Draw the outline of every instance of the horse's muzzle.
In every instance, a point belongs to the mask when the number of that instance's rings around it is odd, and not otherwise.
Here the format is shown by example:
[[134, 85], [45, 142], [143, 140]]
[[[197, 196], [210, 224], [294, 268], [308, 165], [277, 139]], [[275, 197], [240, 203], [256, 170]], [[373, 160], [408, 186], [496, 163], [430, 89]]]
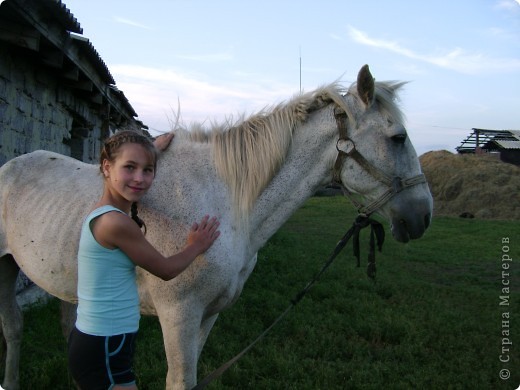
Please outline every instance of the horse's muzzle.
[[408, 203], [408, 206], [405, 205], [401, 207], [391, 208], [391, 229], [393, 237], [398, 241], [405, 243], [411, 240], [421, 238], [431, 223], [432, 215], [432, 203], [430, 199], [419, 202]]
[[402, 218], [392, 221], [391, 231], [394, 237], [397, 241], [405, 243], [412, 239], [417, 239], [423, 236], [424, 233], [429, 226], [431, 221], [431, 213], [425, 214], [423, 219], [419, 220], [413, 220]]

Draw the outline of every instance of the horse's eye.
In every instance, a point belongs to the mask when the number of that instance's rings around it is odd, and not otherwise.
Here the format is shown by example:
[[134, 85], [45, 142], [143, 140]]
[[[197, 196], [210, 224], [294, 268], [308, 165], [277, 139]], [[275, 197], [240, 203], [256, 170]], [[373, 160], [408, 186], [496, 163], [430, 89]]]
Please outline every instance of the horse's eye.
[[392, 136], [391, 139], [396, 143], [400, 144], [404, 144], [407, 138], [407, 134], [405, 132], [404, 134], [400, 134]]

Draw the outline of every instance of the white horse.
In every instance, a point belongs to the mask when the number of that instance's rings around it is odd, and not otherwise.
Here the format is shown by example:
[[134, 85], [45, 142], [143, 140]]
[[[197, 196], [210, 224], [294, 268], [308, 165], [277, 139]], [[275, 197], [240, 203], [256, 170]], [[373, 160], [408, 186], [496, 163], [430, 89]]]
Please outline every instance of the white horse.
[[[336, 179], [349, 194], [354, 194], [365, 203], [364, 213], [376, 212], [390, 219], [394, 238], [402, 242], [421, 237], [429, 225], [432, 211], [432, 199], [415, 151], [407, 136], [401, 112], [395, 104], [396, 92], [404, 83], [375, 82], [366, 65], [359, 71], [358, 80], [348, 90], [342, 91], [337, 83], [295, 97], [287, 103], [268, 108], [235, 126], [219, 126], [207, 131], [178, 132], [172, 144], [160, 157], [158, 174], [152, 188], [142, 201], [140, 215], [147, 222], [147, 239], [166, 255], [177, 252], [183, 244], [191, 223], [208, 213], [219, 217], [221, 236], [210, 249], [177, 278], [166, 283], [139, 268], [138, 281], [142, 313], [158, 316], [161, 323], [168, 366], [167, 389], [191, 389], [197, 382], [197, 361], [207, 337], [220, 311], [229, 306], [238, 298], [245, 282], [255, 266], [257, 252], [291, 215], [320, 187]], [[0, 310], [3, 337], [7, 345], [5, 374], [3, 387], [10, 390], [19, 388], [19, 357], [22, 332], [22, 316], [15, 299], [14, 286], [19, 268], [40, 287], [64, 301], [76, 303], [77, 269], [76, 256], [82, 219], [100, 196], [103, 184], [97, 167], [52, 152], [38, 151], [11, 160], [0, 169]]]

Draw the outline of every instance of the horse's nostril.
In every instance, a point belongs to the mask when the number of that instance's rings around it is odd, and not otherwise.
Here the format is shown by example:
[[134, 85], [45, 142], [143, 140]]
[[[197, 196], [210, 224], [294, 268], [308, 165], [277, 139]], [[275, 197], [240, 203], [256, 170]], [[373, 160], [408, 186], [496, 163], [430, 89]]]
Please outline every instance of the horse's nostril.
[[431, 213], [427, 213], [425, 216], [424, 221], [425, 225], [425, 229], [427, 229], [429, 226], [431, 222]]

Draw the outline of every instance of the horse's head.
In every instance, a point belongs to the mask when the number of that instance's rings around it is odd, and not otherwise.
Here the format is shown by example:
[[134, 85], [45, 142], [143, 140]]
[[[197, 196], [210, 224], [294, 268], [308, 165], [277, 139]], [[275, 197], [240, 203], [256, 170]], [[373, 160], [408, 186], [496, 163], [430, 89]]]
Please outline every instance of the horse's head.
[[390, 220], [393, 234], [396, 240], [403, 242], [421, 237], [429, 225], [432, 217], [433, 200], [427, 183], [422, 173], [417, 155], [404, 127], [402, 114], [395, 104], [396, 92], [404, 83], [384, 82], [375, 83], [366, 64], [359, 72], [357, 83], [353, 85], [344, 97], [344, 105], [335, 109], [335, 114], [340, 134], [337, 144], [338, 153], [335, 176], [359, 208], [361, 213], [370, 214], [374, 212], [386, 217]]

